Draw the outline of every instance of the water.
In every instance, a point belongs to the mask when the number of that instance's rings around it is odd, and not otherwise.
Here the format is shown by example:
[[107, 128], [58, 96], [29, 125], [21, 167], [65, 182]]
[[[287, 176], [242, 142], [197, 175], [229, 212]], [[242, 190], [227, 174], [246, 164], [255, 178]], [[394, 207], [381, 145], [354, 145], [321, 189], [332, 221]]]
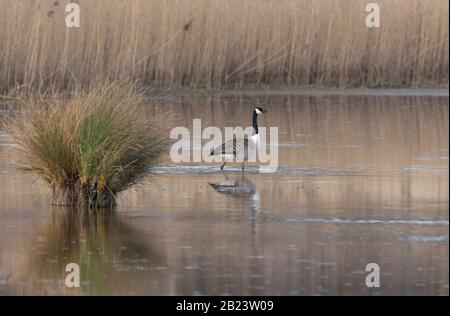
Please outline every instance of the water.
[[[120, 204], [115, 212], [107, 214], [69, 214], [66, 209], [49, 206], [49, 192], [39, 179], [16, 172], [9, 164], [10, 145], [4, 135], [0, 135], [0, 294], [127, 295], [373, 295], [448, 295], [449, 273], [449, 169], [449, 131], [448, 94], [428, 93], [399, 93], [350, 95], [271, 93], [226, 94], [212, 98], [166, 96], [157, 100], [177, 116], [171, 124], [192, 127], [192, 118], [201, 118], [203, 126], [250, 126], [250, 111], [253, 104], [262, 103], [269, 111], [260, 121], [260, 126], [279, 126], [279, 168], [275, 174], [261, 174], [255, 165], [248, 165], [244, 178], [239, 171], [239, 166], [227, 165], [223, 174], [215, 163], [177, 164], [168, 161], [156, 169], [153, 181], [128, 191], [120, 197]], [[70, 262], [80, 263], [82, 284], [78, 290], [64, 287], [65, 265]], [[381, 268], [380, 288], [365, 287], [366, 264], [374, 262]]]

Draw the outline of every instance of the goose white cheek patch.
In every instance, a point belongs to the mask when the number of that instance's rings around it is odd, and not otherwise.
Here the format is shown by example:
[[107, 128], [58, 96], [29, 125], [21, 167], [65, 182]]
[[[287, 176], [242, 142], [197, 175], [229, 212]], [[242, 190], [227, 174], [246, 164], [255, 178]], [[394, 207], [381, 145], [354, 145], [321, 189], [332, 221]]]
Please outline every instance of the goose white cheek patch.
[[[202, 129], [201, 119], [193, 119], [192, 129], [182, 126], [178, 126], [172, 129], [170, 133], [170, 139], [174, 141], [170, 150], [170, 158], [173, 163], [214, 163], [228, 161], [226, 162], [247, 163], [259, 163], [259, 169], [260, 173], [273, 173], [277, 171], [278, 165], [278, 127], [269, 127], [269, 134], [266, 127], [259, 127], [259, 131], [258, 135], [253, 135], [253, 127], [251, 126], [245, 128], [239, 127], [225, 127], [225, 134], [219, 127], [211, 126]], [[224, 149], [220, 149], [221, 144], [225, 144]], [[256, 113], [263, 113], [255, 108]], [[236, 137], [236, 141], [233, 143], [232, 139]]]

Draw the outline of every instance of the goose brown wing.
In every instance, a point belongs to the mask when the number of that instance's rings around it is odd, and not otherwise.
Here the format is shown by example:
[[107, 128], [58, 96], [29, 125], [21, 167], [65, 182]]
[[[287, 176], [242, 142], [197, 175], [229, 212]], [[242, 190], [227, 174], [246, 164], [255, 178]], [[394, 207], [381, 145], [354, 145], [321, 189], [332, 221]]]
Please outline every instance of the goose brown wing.
[[211, 149], [210, 155], [232, 155], [236, 156], [238, 152], [239, 153], [243, 153], [248, 147], [248, 138], [246, 137], [242, 138], [238, 138], [234, 137], [234, 138], [230, 140], [215, 148]]

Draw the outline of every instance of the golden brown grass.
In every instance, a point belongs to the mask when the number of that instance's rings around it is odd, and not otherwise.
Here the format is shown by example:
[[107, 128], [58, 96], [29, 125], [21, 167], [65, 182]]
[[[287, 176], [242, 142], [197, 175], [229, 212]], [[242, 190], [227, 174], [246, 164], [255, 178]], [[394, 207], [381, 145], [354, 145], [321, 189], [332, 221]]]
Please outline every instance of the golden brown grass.
[[42, 0], [29, 1], [1, 0], [0, 5], [0, 87], [3, 92], [20, 84], [39, 88], [51, 85], [65, 87], [75, 84], [86, 84], [107, 79], [131, 79], [161, 87], [183, 86], [220, 88], [224, 86], [241, 87], [247, 85], [270, 84], [391, 87], [439, 86], [448, 85], [449, 45], [448, 21], [449, 5], [447, 0], [377, 0], [381, 7], [381, 29], [367, 28], [364, 23], [367, 14], [364, 9], [368, 1], [356, 0], [137, 0], [118, 1], [110, 0], [79, 1], [81, 8], [81, 29], [66, 29], [64, 7], [68, 1]]
[[32, 172], [43, 178], [50, 186], [54, 194], [55, 202], [70, 205], [82, 205], [86, 207], [106, 207], [114, 205], [117, 193], [140, 181], [151, 172], [151, 167], [156, 164], [167, 143], [164, 133], [164, 113], [151, 117], [144, 115], [141, 95], [130, 85], [113, 84], [101, 86], [87, 91], [77, 91], [69, 97], [54, 93], [47, 93], [43, 95], [33, 94], [21, 98], [19, 112], [7, 122], [7, 131], [16, 145], [17, 161], [21, 169]]

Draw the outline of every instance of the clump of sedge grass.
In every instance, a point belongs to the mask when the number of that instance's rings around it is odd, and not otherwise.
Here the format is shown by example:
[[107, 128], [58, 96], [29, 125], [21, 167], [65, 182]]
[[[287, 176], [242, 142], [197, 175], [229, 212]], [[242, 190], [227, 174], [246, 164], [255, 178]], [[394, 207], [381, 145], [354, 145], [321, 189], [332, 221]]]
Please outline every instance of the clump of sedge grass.
[[59, 204], [78, 205], [93, 208], [114, 206], [117, 194], [140, 181], [151, 172], [151, 167], [157, 163], [167, 143], [162, 127], [162, 123], [166, 117], [160, 110], [156, 115], [151, 116], [143, 114], [142, 97], [133, 87], [126, 85], [105, 85], [98, 88], [75, 92], [69, 98], [57, 93], [50, 93], [21, 97], [22, 106], [18, 115], [11, 118], [7, 125], [10, 136], [16, 144], [17, 161], [21, 169], [32, 172], [42, 177], [52, 190], [55, 202]]

